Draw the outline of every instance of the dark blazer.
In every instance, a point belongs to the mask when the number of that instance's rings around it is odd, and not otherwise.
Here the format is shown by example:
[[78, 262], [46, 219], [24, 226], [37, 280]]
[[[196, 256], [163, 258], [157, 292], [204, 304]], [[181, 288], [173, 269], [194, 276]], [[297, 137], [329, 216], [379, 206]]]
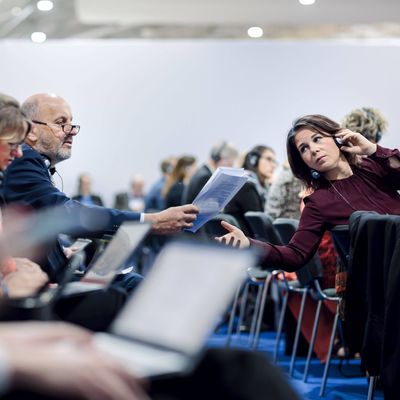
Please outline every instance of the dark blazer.
[[[103, 202], [100, 196], [93, 194], [92, 195], [91, 193], [90, 198], [94, 205], [103, 206]], [[75, 200], [81, 202], [83, 196], [81, 195], [77, 195], [72, 197], [72, 200]]]
[[259, 193], [254, 183], [248, 180], [244, 185], [228, 204], [225, 206], [224, 212], [233, 216], [237, 219], [241, 229], [246, 235], [251, 237], [251, 231], [245, 219], [244, 214], [249, 211], [264, 211], [265, 200]]
[[115, 209], [122, 210], [128, 210], [129, 208], [129, 200], [128, 193], [124, 192], [123, 193], [119, 193], [115, 195], [114, 206]]
[[182, 201], [183, 199], [183, 204], [188, 204], [192, 203], [195, 198], [200, 191], [208, 180], [212, 175], [212, 171], [207, 165], [203, 165], [203, 166], [199, 168], [190, 180], [189, 184], [187, 186], [184, 191]]
[[[77, 201], [71, 199], [53, 185], [49, 171], [42, 157], [37, 151], [26, 145], [22, 145], [23, 157], [16, 159], [7, 169], [4, 175], [4, 180], [0, 192], [7, 203], [19, 203], [31, 206], [36, 209], [55, 206], [65, 206], [66, 211], [73, 215], [79, 213], [85, 221], [102, 221], [102, 233], [112, 233], [116, 231], [122, 222], [126, 220], [140, 220], [140, 213], [121, 211], [113, 209], [96, 206], [87, 206], [83, 205]], [[44, 268], [51, 278], [54, 278], [58, 270], [63, 267], [65, 260], [59, 245], [58, 249], [49, 255], [47, 268]], [[81, 235], [94, 233], [90, 229], [90, 223], [87, 231]]]

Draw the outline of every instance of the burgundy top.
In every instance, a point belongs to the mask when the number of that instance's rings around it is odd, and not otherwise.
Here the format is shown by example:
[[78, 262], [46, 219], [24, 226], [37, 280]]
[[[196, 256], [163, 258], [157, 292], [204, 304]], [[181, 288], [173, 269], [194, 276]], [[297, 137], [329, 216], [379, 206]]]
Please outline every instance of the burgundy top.
[[335, 186], [337, 193], [329, 182], [304, 199], [305, 207], [301, 216], [298, 229], [287, 246], [278, 246], [250, 239], [251, 244], [261, 249], [265, 254], [262, 264], [266, 267], [281, 268], [288, 271], [294, 271], [304, 266], [317, 250], [322, 237], [325, 231], [337, 225], [348, 224], [349, 217], [355, 210], [366, 211], [374, 211], [380, 214], [393, 214], [400, 215], [400, 196], [397, 191], [400, 187], [400, 168], [390, 168], [388, 158], [395, 155], [400, 159], [400, 153], [398, 149], [392, 150], [383, 148], [378, 145], [375, 153], [362, 161], [360, 167], [353, 167], [353, 175], [347, 178], [330, 182]]

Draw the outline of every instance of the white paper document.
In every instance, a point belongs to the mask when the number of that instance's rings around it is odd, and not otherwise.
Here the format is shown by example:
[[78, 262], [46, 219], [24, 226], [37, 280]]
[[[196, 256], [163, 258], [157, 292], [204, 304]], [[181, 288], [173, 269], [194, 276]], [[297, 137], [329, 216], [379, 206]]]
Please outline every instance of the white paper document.
[[207, 222], [223, 210], [223, 209], [235, 195], [240, 190], [247, 180], [248, 176], [243, 168], [237, 168], [219, 167], [213, 174], [204, 186], [193, 202], [199, 209], [200, 211], [192, 227], [187, 231], [195, 232]]

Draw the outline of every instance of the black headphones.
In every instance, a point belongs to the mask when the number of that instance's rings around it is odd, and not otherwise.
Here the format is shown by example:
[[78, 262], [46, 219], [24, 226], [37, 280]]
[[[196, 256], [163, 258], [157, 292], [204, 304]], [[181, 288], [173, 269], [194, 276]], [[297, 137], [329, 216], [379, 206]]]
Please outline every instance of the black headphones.
[[227, 144], [224, 140], [221, 145], [212, 151], [210, 157], [213, 161], [217, 163], [217, 162], [221, 161], [222, 157], [221, 156], [224, 149], [226, 148]]
[[252, 151], [248, 153], [247, 158], [247, 164], [252, 167], [256, 168], [258, 165], [259, 161], [261, 157], [262, 156], [258, 153], [254, 151]]

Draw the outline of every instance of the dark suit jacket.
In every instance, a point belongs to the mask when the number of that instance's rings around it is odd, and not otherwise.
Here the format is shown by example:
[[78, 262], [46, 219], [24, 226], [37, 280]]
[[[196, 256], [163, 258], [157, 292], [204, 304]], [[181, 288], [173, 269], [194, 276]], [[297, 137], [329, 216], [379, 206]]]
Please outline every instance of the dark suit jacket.
[[203, 166], [199, 168], [190, 180], [189, 184], [187, 186], [184, 191], [182, 201], [183, 199], [183, 204], [188, 204], [192, 203], [195, 198], [200, 191], [208, 180], [212, 175], [212, 172], [207, 165], [203, 165]]
[[[103, 202], [100, 196], [93, 194], [92, 195], [91, 193], [90, 198], [94, 205], [103, 206]], [[72, 197], [72, 200], [75, 200], [81, 202], [82, 198], [82, 195], [77, 195]]]
[[[65, 206], [66, 212], [72, 215], [79, 213], [85, 220], [89, 222], [87, 232], [82, 232], [82, 234], [92, 234], [90, 227], [90, 221], [102, 221], [102, 232], [107, 233], [112, 233], [116, 231], [122, 222], [126, 220], [140, 220], [140, 213], [128, 212], [124, 212], [113, 209], [95, 206], [85, 206], [77, 201], [71, 199], [53, 185], [49, 172], [42, 157], [37, 151], [26, 145], [23, 145], [23, 157], [15, 160], [8, 168], [4, 176], [3, 186], [0, 191], [7, 203], [21, 203], [32, 207], [38, 209], [55, 206]], [[52, 280], [58, 280], [58, 272], [66, 262], [61, 247], [57, 246], [59, 248], [53, 248], [48, 257], [48, 263], [44, 268]]]

